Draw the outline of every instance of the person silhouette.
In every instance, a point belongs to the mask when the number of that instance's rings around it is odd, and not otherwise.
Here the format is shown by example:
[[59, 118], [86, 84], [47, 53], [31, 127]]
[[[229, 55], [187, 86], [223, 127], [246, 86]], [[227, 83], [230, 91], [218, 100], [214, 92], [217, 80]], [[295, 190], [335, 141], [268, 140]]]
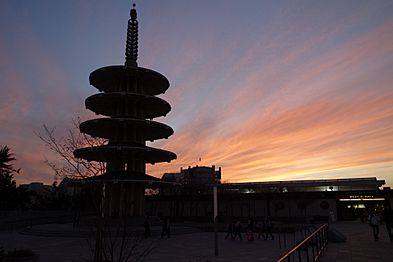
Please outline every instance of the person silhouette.
[[269, 217], [267, 216], [264, 222], [265, 239], [266, 240], [267, 240], [269, 235], [270, 235], [272, 241], [273, 239], [274, 241], [274, 237], [272, 233], [272, 223]]
[[144, 237], [147, 238], [151, 237], [150, 223], [149, 218], [149, 214], [146, 214], [146, 217], [144, 223]]
[[237, 220], [237, 221], [234, 226], [234, 234], [233, 239], [236, 239], [237, 236], [239, 236], [239, 239], [242, 240], [241, 231], [241, 225], [240, 220]]
[[370, 225], [372, 227], [374, 239], [376, 241], [380, 240], [379, 239], [379, 227], [381, 219], [379, 214], [374, 210], [370, 213], [369, 217], [369, 221]]
[[234, 237], [234, 224], [232, 220], [228, 225], [227, 232], [227, 233], [225, 237], [226, 240], [229, 236], [230, 237], [233, 239]]
[[162, 227], [161, 238], [163, 238], [166, 234], [167, 238], [170, 238], [170, 227], [169, 218], [165, 217], [162, 220]]

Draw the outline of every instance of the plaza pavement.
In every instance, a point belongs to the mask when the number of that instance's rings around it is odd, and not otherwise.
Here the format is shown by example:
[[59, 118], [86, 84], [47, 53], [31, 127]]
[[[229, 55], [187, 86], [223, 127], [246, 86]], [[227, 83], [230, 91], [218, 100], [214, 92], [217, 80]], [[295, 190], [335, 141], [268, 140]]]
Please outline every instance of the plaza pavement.
[[[243, 241], [237, 240], [225, 239], [226, 233], [219, 233], [219, 257], [214, 257], [214, 233], [210, 232], [202, 232], [198, 229], [191, 229], [187, 227], [178, 225], [172, 227], [172, 234], [170, 238], [160, 239], [160, 227], [152, 227], [153, 236], [147, 240], [143, 240], [143, 244], [151, 250], [147, 256], [143, 261], [148, 262], [166, 262], [164, 261], [176, 262], [239, 261], [275, 261], [285, 250], [290, 248], [289, 242], [285, 249], [283, 241], [281, 237], [281, 249], [279, 246], [278, 237], [274, 240], [256, 240], [253, 242], [248, 242], [243, 233]], [[7, 250], [28, 248], [40, 255], [40, 262], [76, 262], [87, 261], [91, 252], [89, 245], [94, 244], [83, 237], [76, 237], [72, 232], [62, 233], [67, 225], [61, 225], [48, 224], [50, 225], [33, 226], [31, 229], [14, 231], [0, 231], [0, 246], [2, 246]], [[35, 235], [26, 234], [30, 232]]]
[[174, 262], [201, 262], [226, 261], [231, 262], [242, 261], [246, 262], [250, 261], [276, 261], [279, 256], [285, 252], [285, 247], [279, 248], [278, 239], [272, 240], [257, 240], [250, 242], [245, 239], [245, 234], [243, 234], [243, 240], [239, 240], [225, 239], [226, 233], [219, 233], [218, 239], [219, 255], [214, 257], [214, 233], [195, 233], [186, 235], [176, 236], [170, 239], [164, 239], [157, 242], [157, 244], [150, 254], [144, 261], [149, 262], [173, 261]]
[[380, 225], [380, 236], [379, 241], [374, 241], [371, 227], [366, 223], [362, 223], [359, 221], [355, 221], [351, 222], [340, 222], [330, 225], [346, 235], [347, 239], [346, 243], [329, 243], [320, 261], [325, 262], [393, 262], [393, 243], [389, 239], [385, 225]]
[[[219, 257], [214, 257], [214, 233], [192, 230], [186, 227], [178, 226], [173, 226], [173, 235], [168, 239], [159, 237], [160, 227], [152, 227], [153, 237], [144, 242], [145, 247], [150, 247], [151, 251], [143, 261], [148, 262], [183, 262], [246, 261], [275, 261], [290, 248], [291, 236], [287, 236], [288, 246], [281, 245], [280, 249], [277, 234], [274, 240], [257, 240], [248, 243], [243, 233], [243, 241], [237, 240], [225, 239], [225, 233], [219, 233]], [[86, 238], [76, 237], [71, 234], [65, 237], [58, 233], [47, 236], [40, 235], [39, 231], [47, 228], [53, 230], [57, 228], [63, 229], [66, 225], [43, 225], [34, 227], [36, 235], [20, 234], [20, 231], [0, 231], [0, 245], [7, 250], [15, 248], [29, 248], [39, 254], [42, 262], [74, 262], [86, 261], [90, 254], [89, 243]], [[379, 243], [373, 240], [371, 229], [368, 225], [357, 222], [339, 222], [332, 225], [345, 234], [347, 238], [347, 243], [329, 243], [321, 259], [322, 262], [362, 261], [393, 261], [393, 244], [388, 239], [385, 227], [381, 225], [381, 234]]]

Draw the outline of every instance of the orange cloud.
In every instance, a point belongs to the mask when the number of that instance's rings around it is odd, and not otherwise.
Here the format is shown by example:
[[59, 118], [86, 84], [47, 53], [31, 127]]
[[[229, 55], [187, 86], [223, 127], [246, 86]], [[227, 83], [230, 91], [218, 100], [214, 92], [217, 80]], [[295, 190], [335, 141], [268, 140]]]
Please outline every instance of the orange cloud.
[[[214, 164], [223, 166], [224, 180], [239, 181], [260, 181], [269, 180], [356, 176], [381, 176], [392, 183], [387, 174], [391, 168], [393, 160], [393, 101], [392, 78], [389, 70], [374, 71], [369, 69], [375, 66], [373, 62], [391, 54], [393, 50], [393, 24], [391, 20], [364, 36], [354, 39], [332, 51], [303, 64], [295, 70], [282, 76], [288, 81], [274, 90], [269, 85], [270, 73], [277, 72], [278, 64], [264, 70], [250, 78], [231, 98], [226, 111], [209, 113], [203, 109], [189, 116], [194, 120], [168, 140], [157, 144], [177, 153], [179, 159], [170, 164], [159, 164], [149, 168], [151, 173], [159, 177], [163, 172], [176, 171], [181, 167], [198, 164], [209, 165]], [[288, 64], [304, 54], [304, 47], [299, 52], [294, 50], [282, 59]], [[363, 76], [357, 73], [366, 68]], [[264, 102], [264, 92], [269, 99]], [[200, 156], [202, 161], [198, 162]]]

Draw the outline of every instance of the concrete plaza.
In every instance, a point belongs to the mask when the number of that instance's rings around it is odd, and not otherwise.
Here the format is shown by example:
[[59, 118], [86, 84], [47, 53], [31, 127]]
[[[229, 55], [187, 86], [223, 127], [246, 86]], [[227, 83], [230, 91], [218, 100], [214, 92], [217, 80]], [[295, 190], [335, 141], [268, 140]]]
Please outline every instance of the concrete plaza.
[[[286, 248], [281, 237], [281, 249], [276, 235], [275, 240], [257, 240], [250, 242], [245, 239], [245, 233], [242, 240], [225, 239], [226, 233], [219, 233], [218, 237], [219, 249], [219, 257], [214, 257], [214, 233], [210, 232], [203, 232], [196, 228], [192, 228], [188, 226], [173, 225], [171, 238], [160, 238], [161, 227], [158, 226], [152, 227], [152, 237], [142, 242], [142, 248], [147, 247], [150, 251], [143, 261], [150, 262], [160, 261], [183, 262], [188, 261], [192, 262], [221, 261], [274, 261], [290, 247], [289, 240]], [[92, 249], [88, 247], [93, 244], [93, 240], [83, 237], [76, 237], [74, 231], [65, 231], [65, 227], [70, 227], [70, 225], [58, 224], [49, 224], [47, 225], [34, 226], [31, 228], [14, 231], [0, 231], [0, 246], [2, 246], [7, 250], [29, 248], [40, 255], [40, 261], [56, 261], [60, 262], [85, 261], [92, 256]]]
[[[197, 229], [174, 224], [171, 238], [160, 239], [160, 226], [152, 227], [153, 237], [143, 241], [143, 245], [152, 249], [143, 261], [149, 262], [168, 261], [174, 262], [241, 261], [275, 261], [291, 247], [291, 236], [287, 236], [287, 248], [281, 243], [281, 249], [279, 244], [278, 235], [275, 235], [275, 240], [257, 240], [248, 243], [243, 233], [243, 241], [237, 240], [225, 239], [225, 233], [219, 233], [219, 256], [214, 257], [214, 234], [209, 232], [202, 232]], [[62, 235], [61, 231], [68, 225], [44, 225], [32, 227], [32, 235], [21, 234], [20, 231], [0, 231], [0, 245], [7, 250], [15, 248], [29, 248], [39, 254], [42, 262], [57, 261], [61, 262], [86, 261], [91, 253], [89, 246], [92, 242], [82, 237], [76, 237], [71, 234]], [[388, 239], [385, 227], [381, 225], [381, 232], [380, 241], [374, 242], [370, 226], [357, 222], [339, 222], [332, 225], [345, 234], [347, 238], [347, 243], [329, 243], [322, 257], [321, 262], [340, 261], [393, 261], [393, 244]], [[53, 233], [45, 235], [45, 229]]]
[[362, 223], [358, 221], [353, 222], [341, 222], [331, 225], [346, 235], [347, 239], [346, 243], [329, 243], [322, 257], [321, 262], [375, 262], [379, 261], [384, 262], [389, 262], [393, 261], [393, 243], [389, 239], [385, 225], [380, 225], [380, 232], [379, 241], [374, 241], [372, 230], [368, 223]]

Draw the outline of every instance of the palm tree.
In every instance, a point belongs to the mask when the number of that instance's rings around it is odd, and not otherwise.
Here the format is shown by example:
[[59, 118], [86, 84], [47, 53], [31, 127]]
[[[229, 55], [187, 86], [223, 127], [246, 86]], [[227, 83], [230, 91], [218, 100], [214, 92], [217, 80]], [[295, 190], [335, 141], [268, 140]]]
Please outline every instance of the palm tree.
[[3, 173], [11, 173], [15, 171], [18, 172], [18, 170], [14, 170], [12, 164], [9, 162], [16, 160], [13, 153], [11, 153], [9, 148], [7, 147], [9, 146], [2, 146], [4, 147], [0, 147], [0, 172]]
[[14, 208], [18, 205], [18, 195], [16, 187], [16, 182], [13, 178], [13, 172], [19, 172], [19, 170], [15, 170], [11, 162], [15, 160], [14, 154], [10, 152], [9, 146], [0, 146], [0, 210]]

